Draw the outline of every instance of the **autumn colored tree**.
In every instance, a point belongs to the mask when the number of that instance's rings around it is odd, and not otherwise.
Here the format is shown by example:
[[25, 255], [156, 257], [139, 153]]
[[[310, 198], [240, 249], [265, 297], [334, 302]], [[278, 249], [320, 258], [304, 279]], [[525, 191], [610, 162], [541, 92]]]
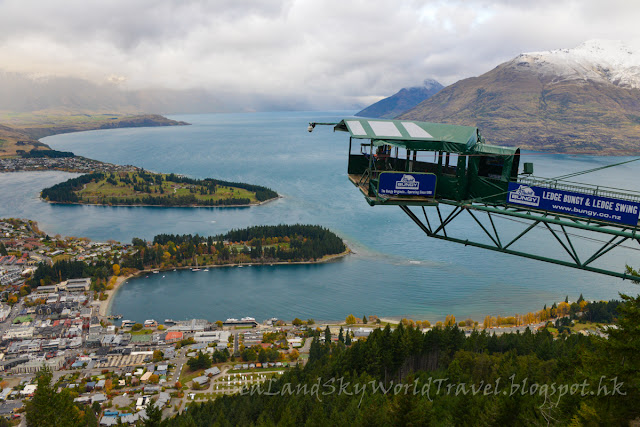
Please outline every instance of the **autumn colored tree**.
[[351, 314], [346, 317], [345, 322], [347, 324], [354, 324], [356, 323], [356, 319], [354, 315], [352, 314]]
[[456, 322], [456, 319], [454, 315], [450, 314], [448, 316], [447, 314], [445, 321], [444, 326], [455, 326]]

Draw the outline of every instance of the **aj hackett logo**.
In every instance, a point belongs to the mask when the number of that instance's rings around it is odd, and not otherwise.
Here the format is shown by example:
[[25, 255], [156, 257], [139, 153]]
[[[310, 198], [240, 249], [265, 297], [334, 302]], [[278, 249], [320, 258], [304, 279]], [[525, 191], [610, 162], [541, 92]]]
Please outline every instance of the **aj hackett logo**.
[[534, 190], [529, 187], [525, 185], [520, 185], [518, 189], [509, 192], [509, 202], [521, 204], [538, 207], [540, 203], [540, 197], [536, 195]]
[[420, 183], [411, 175], [404, 174], [400, 180], [396, 181], [395, 190], [418, 190]]

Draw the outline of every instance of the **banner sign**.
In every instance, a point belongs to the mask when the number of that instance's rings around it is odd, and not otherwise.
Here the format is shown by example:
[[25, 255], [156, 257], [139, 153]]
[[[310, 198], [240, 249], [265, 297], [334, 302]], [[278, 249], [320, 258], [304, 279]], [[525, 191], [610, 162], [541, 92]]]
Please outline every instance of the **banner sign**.
[[378, 194], [383, 195], [404, 195], [433, 197], [435, 193], [436, 183], [436, 175], [427, 173], [414, 173], [392, 172], [382, 172], [379, 176]]
[[635, 226], [637, 226], [640, 212], [640, 203], [605, 197], [590, 195], [569, 191], [532, 186], [511, 182], [509, 186], [508, 203], [522, 205], [544, 210], [591, 218]]

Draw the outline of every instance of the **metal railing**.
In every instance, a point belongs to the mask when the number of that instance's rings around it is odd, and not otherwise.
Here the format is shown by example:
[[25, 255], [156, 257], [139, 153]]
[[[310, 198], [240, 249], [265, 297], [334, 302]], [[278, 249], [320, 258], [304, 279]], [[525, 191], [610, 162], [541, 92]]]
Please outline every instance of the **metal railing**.
[[531, 177], [524, 177], [520, 176], [517, 180], [518, 183], [538, 187], [568, 191], [594, 196], [605, 197], [629, 201], [636, 202], [640, 202], [640, 192], [638, 192], [610, 187], [580, 183], [569, 181], [552, 179], [548, 179], [530, 176]]

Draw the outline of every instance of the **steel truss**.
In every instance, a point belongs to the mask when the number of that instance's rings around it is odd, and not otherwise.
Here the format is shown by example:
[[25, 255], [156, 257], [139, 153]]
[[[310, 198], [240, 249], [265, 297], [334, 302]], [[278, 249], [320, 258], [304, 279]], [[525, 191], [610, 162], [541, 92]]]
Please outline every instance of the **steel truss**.
[[[497, 206], [477, 205], [446, 201], [442, 201], [438, 203], [453, 206], [453, 210], [446, 217], [438, 206], [421, 206], [424, 222], [408, 206], [400, 205], [401, 209], [430, 237], [546, 262], [625, 279], [638, 279], [625, 272], [615, 271], [591, 266], [591, 264], [627, 241], [640, 243], [640, 234], [637, 227], [627, 226], [601, 222], [586, 218], [560, 216], [556, 213], [526, 210], [509, 206]], [[569, 261], [512, 249], [513, 245], [534, 229], [540, 227], [546, 228], [569, 257]], [[451, 231], [453, 221], [464, 216], [465, 212], [470, 216], [489, 239], [490, 244], [454, 237], [447, 233], [447, 227]], [[576, 250], [571, 235], [566, 229], [579, 229], [587, 232], [584, 237], [594, 233], [600, 241], [606, 235], [604, 244], [592, 253], [581, 259]], [[509, 240], [503, 240], [504, 236], [494, 222], [494, 216], [511, 217], [528, 225], [520, 234]], [[480, 219], [485, 216], [489, 219], [483, 223]]]

